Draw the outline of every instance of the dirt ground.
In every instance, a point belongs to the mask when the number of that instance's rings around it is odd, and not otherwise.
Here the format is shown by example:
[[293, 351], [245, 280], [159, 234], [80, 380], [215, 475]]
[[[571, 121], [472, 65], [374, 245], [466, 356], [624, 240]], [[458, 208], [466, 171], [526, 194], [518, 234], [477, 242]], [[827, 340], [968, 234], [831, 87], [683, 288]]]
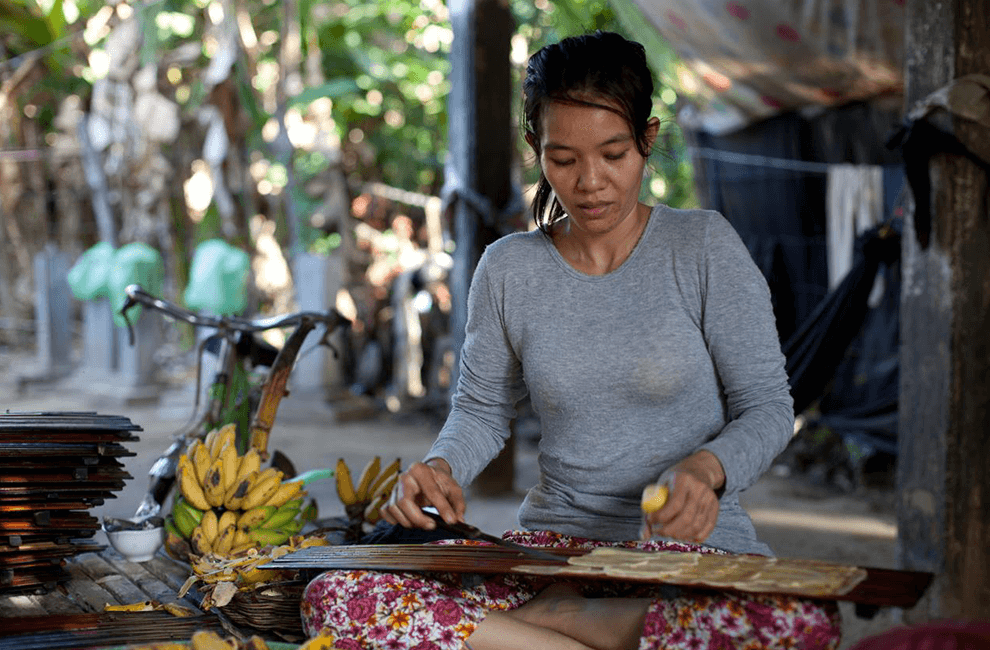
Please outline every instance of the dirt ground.
[[[753, 518], [760, 536], [779, 556], [814, 559], [885, 568], [897, 568], [896, 550], [897, 534], [892, 492], [877, 490], [845, 494], [815, 486], [798, 476], [777, 476], [770, 473], [743, 495], [743, 503]], [[16, 389], [18, 378], [31, 374], [31, 357], [0, 351], [0, 392], [5, 398], [1, 408], [13, 411], [94, 411], [103, 415], [123, 415], [142, 428], [139, 441], [127, 446], [136, 454], [123, 460], [132, 478], [116, 498], [93, 510], [93, 515], [131, 516], [145, 491], [149, 467], [170, 442], [170, 436], [191, 414], [193, 391], [176, 389], [162, 391], [151, 403], [131, 404], [103, 382], [75, 375], [58, 382], [29, 383], [20, 395]], [[358, 470], [375, 454], [410, 462], [423, 456], [436, 434], [438, 422], [423, 415], [379, 412], [363, 419], [338, 419], [343, 405], [327, 403], [318, 397], [292, 394], [283, 400], [269, 446], [286, 454], [300, 471], [332, 466], [340, 456]], [[515, 492], [498, 498], [470, 497], [467, 521], [490, 533], [516, 527], [515, 511], [526, 489], [537, 481], [536, 444], [523, 439], [516, 446]], [[857, 617], [849, 603], [842, 603], [843, 637], [841, 648], [848, 648], [865, 637], [884, 631], [900, 623], [900, 610], [888, 607], [869, 620]], [[331, 481], [311, 483], [309, 492], [318, 500], [321, 518], [344, 513]]]

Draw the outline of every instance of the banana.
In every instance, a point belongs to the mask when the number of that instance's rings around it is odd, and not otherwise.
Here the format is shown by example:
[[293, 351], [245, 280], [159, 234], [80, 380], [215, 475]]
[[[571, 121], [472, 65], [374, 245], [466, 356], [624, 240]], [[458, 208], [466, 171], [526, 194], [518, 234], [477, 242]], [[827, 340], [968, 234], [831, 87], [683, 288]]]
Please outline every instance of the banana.
[[244, 642], [241, 647], [241, 650], [270, 650], [265, 640], [259, 636], [253, 635]]
[[221, 532], [229, 526], [235, 526], [239, 516], [237, 511], [227, 510], [219, 517], [218, 524], [218, 531]]
[[272, 505], [277, 507], [281, 507], [298, 496], [302, 493], [302, 484], [299, 482], [284, 482], [279, 485], [277, 490], [269, 499], [265, 501], [265, 505]]
[[214, 632], [206, 630], [198, 630], [192, 634], [190, 641], [190, 646], [191, 650], [233, 650], [236, 646], [230, 644]]
[[199, 613], [188, 607], [182, 606], [175, 602], [170, 602], [168, 603], [163, 603], [161, 609], [176, 617], [182, 618], [187, 617], [197, 616]]
[[334, 636], [330, 634], [322, 634], [311, 638], [310, 638], [297, 648], [297, 650], [332, 650], [335, 646], [336, 640]]
[[279, 475], [279, 481], [283, 476], [280, 470], [273, 467], [268, 468], [260, 471], [251, 489], [255, 486], [270, 479], [273, 476]]
[[207, 501], [211, 507], [217, 507], [223, 505], [224, 495], [223, 462], [219, 457], [212, 462], [206, 475], [203, 487], [203, 491]]
[[226, 444], [230, 443], [236, 450], [236, 425], [233, 423], [229, 423], [220, 427], [210, 447], [210, 456], [213, 461], [220, 457], [220, 453]]
[[249, 449], [241, 458], [240, 464], [237, 474], [236, 479], [241, 479], [253, 472], [260, 470], [261, 459], [256, 449]]
[[177, 505], [173, 508], [172, 519], [177, 530], [181, 537], [188, 539], [195, 528], [198, 524], [189, 510], [180, 507]]
[[175, 521], [174, 514], [171, 514], [165, 518], [164, 525], [167, 534], [173, 535], [177, 537], [185, 537], [180, 531]]
[[373, 502], [380, 499], [387, 500], [391, 494], [399, 478], [399, 474], [396, 473], [387, 481], [380, 486], [372, 495], [369, 501]]
[[356, 501], [356, 494], [350, 471], [344, 459], [340, 458], [337, 462], [335, 474], [336, 478], [336, 487], [339, 499], [346, 506], [353, 505]]
[[304, 523], [317, 520], [318, 515], [318, 507], [315, 499], [312, 499], [301, 511], [299, 518]]
[[189, 541], [192, 552], [197, 555], [205, 555], [208, 553], [212, 552], [212, 545], [209, 540], [207, 540], [204, 532], [201, 526], [197, 526], [197, 527], [192, 534]]
[[209, 468], [211, 461], [209, 452], [203, 443], [199, 442], [191, 452], [190, 456], [199, 484], [204, 486], [206, 474]]
[[197, 524], [201, 521], [205, 511], [196, 508], [186, 501], [181, 494], [176, 497], [173, 506], [173, 510], [184, 510]]
[[269, 499], [277, 492], [281, 483], [282, 472], [278, 470], [275, 474], [260, 482], [256, 479], [253, 486], [250, 489], [241, 504], [241, 508], [245, 510], [249, 510], [258, 506], [266, 504]]
[[208, 453], [209, 453], [212, 448], [220, 428], [214, 428], [205, 435], [203, 442], [203, 444]]
[[272, 529], [281, 527], [294, 519], [299, 512], [299, 508], [283, 508], [278, 509], [274, 514], [261, 524], [261, 528]]
[[104, 605], [103, 612], [137, 612], [152, 611], [155, 609], [155, 605], [154, 601], [147, 600], [121, 605], [112, 605], [108, 603]]
[[356, 501], [360, 502], [366, 500], [369, 495], [369, 488], [381, 469], [381, 460], [380, 456], [375, 456], [372, 460], [367, 463], [361, 473], [355, 492]]
[[272, 506], [260, 506], [250, 509], [244, 510], [237, 520], [237, 527], [249, 530], [254, 529], [260, 526], [272, 516], [273, 516], [277, 509]]
[[222, 477], [223, 475], [223, 487], [225, 492], [233, 485], [237, 478], [239, 473], [239, 467], [241, 460], [233, 443], [227, 443], [220, 453], [220, 458], [223, 468]]
[[287, 531], [276, 529], [268, 529], [258, 528], [247, 532], [253, 541], [262, 545], [270, 545], [277, 546], [282, 544], [289, 539], [290, 535]]
[[244, 499], [257, 476], [258, 472], [256, 470], [241, 478], [230, 488], [226, 492], [224, 498], [224, 507], [230, 510], [239, 510]]
[[203, 532], [205, 540], [212, 545], [219, 534], [219, 525], [218, 518], [215, 511], [211, 508], [204, 515], [199, 527]]
[[214, 544], [214, 553], [223, 556], [228, 555], [231, 549], [234, 538], [237, 530], [235, 525], [232, 523], [225, 528], [221, 532]]
[[258, 543], [252, 540], [248, 540], [247, 542], [239, 544], [234, 544], [231, 549], [229, 555], [234, 556], [238, 555], [247, 551], [258, 548]]
[[238, 549], [246, 544], [254, 545], [253, 539], [251, 540], [246, 529], [236, 526], [234, 537], [232, 543], [232, 549]]
[[385, 483], [389, 481], [392, 476], [399, 473], [401, 469], [401, 459], [397, 458], [383, 469], [378, 476], [373, 482], [368, 491], [369, 498], [374, 498]]
[[281, 530], [289, 534], [290, 536], [299, 533], [305, 523], [298, 519], [292, 519], [287, 522], [279, 529], [271, 529], [274, 530]]
[[193, 507], [203, 511], [211, 508], [211, 504], [207, 500], [203, 489], [196, 478], [194, 469], [188, 458], [180, 457], [179, 465], [177, 471], [181, 494]]

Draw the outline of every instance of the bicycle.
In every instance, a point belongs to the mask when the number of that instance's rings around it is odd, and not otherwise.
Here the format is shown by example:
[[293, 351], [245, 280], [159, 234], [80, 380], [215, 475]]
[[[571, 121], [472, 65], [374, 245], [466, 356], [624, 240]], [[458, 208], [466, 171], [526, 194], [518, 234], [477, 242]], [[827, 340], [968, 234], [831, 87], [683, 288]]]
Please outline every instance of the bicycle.
[[[304, 311], [258, 319], [203, 315], [151, 294], [138, 285], [130, 285], [125, 289], [126, 299], [119, 312], [127, 324], [130, 344], [134, 344], [134, 332], [128, 311], [139, 305], [161, 313], [174, 320], [189, 323], [196, 328], [207, 327], [217, 331], [200, 341], [197, 352], [196, 393], [193, 414], [189, 422], [174, 434], [175, 441], [151, 467], [148, 491], [136, 511], [134, 520], [139, 521], [158, 515], [175, 484], [178, 460], [195, 438], [204, 438], [209, 431], [228, 423], [237, 423], [237, 444], [240, 454], [253, 447], [264, 460], [269, 460], [268, 442], [280, 401], [287, 392], [286, 385], [304, 341], [313, 330], [322, 325], [324, 330], [319, 342], [339, 355], [329, 339], [338, 329], [348, 327], [350, 322], [333, 308], [324, 312]], [[205, 406], [200, 408], [203, 356], [207, 350], [214, 352], [219, 360]], [[254, 336], [262, 331], [294, 327], [281, 350]], [[258, 388], [250, 386], [245, 365], [248, 360], [254, 365], [270, 367], [265, 380]]]

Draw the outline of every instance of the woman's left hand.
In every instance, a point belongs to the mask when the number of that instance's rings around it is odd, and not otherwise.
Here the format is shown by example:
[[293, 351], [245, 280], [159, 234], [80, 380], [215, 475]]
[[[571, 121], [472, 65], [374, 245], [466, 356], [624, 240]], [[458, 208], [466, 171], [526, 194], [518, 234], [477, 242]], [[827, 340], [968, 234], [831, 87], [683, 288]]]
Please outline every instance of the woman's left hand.
[[685, 459], [673, 467], [669, 473], [671, 488], [669, 497], [664, 506], [655, 512], [645, 515], [642, 536], [644, 540], [657, 536], [698, 543], [704, 542], [714, 529], [718, 518], [719, 500], [715, 492], [724, 486], [725, 478], [724, 471], [717, 457], [707, 451], [700, 451]]

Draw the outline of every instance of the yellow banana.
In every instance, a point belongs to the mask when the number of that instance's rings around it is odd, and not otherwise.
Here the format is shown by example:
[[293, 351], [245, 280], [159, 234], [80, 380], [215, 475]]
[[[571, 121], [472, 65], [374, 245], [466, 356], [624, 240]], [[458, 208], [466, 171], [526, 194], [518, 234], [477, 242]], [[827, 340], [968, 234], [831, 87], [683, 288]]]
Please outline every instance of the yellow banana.
[[259, 636], [253, 635], [244, 642], [241, 647], [241, 650], [270, 650], [265, 640]]
[[236, 480], [239, 472], [240, 456], [238, 456], [235, 444], [232, 442], [226, 444], [221, 451], [220, 456], [223, 468], [222, 474], [224, 491], [230, 488]]
[[203, 518], [198, 526], [203, 532], [206, 541], [212, 545], [217, 537], [219, 532], [218, 518], [216, 512], [211, 508], [205, 512]]
[[200, 484], [195, 477], [195, 471], [190, 461], [186, 457], [181, 457], [177, 471], [180, 491], [187, 502], [195, 508], [205, 511], [211, 507]]
[[236, 526], [232, 523], [225, 528], [224, 528], [214, 544], [214, 553], [223, 556], [228, 555], [231, 549], [236, 532]]
[[211, 464], [210, 453], [202, 443], [198, 443], [190, 456], [195, 469], [196, 477], [200, 485], [204, 485], [206, 474]]
[[208, 630], [198, 630], [192, 634], [190, 641], [190, 646], [191, 650], [234, 650], [235, 646], [230, 644], [216, 633]]
[[155, 607], [155, 602], [153, 601], [148, 600], [121, 605], [112, 605], [108, 603], [104, 605], [103, 612], [134, 612], [153, 611]]
[[224, 498], [224, 507], [230, 510], [236, 510], [240, 509], [242, 503], [258, 473], [256, 470], [239, 479], [231, 488], [226, 491]]
[[236, 449], [236, 426], [233, 422], [224, 425], [218, 430], [210, 448], [210, 452], [211, 460], [216, 460], [219, 456], [225, 445], [229, 443]]
[[372, 495], [369, 501], [375, 501], [380, 498], [383, 500], [387, 500], [391, 494], [392, 491], [399, 478], [399, 474], [397, 473], [392, 475], [392, 477], [378, 488]]
[[206, 475], [203, 487], [203, 491], [207, 501], [212, 507], [218, 507], [223, 505], [224, 495], [223, 465], [222, 459], [218, 458], [212, 462]]
[[264, 504], [273, 496], [278, 489], [281, 483], [282, 472], [279, 472], [260, 483], [255, 480], [255, 485], [250, 490], [245, 497], [241, 504], [241, 509], [248, 510]]
[[252, 472], [259, 471], [261, 460], [257, 450], [253, 449], [249, 449], [241, 458], [236, 478], [241, 480]]
[[262, 524], [275, 513], [277, 509], [272, 506], [260, 506], [250, 509], [244, 510], [237, 520], [237, 527], [248, 530], [256, 528]]
[[377, 523], [381, 518], [380, 508], [386, 503], [390, 495], [390, 491], [381, 490], [383, 491], [370, 502], [364, 512], [364, 518], [368, 523], [373, 524]]
[[212, 543], [207, 539], [201, 525], [194, 529], [189, 541], [192, 552], [197, 555], [205, 555], [212, 551]]
[[174, 602], [169, 602], [162, 605], [163, 610], [177, 617], [188, 617], [197, 616], [198, 612]]
[[379, 474], [370, 487], [368, 493], [369, 498], [374, 498], [385, 483], [394, 475], [400, 472], [401, 468], [401, 459], [397, 458], [383, 469]]
[[355, 489], [355, 497], [358, 502], [365, 501], [369, 496], [369, 489], [372, 483], [379, 473], [381, 466], [381, 460], [380, 456], [375, 456], [372, 460], [367, 463], [362, 471], [359, 480]]
[[237, 511], [227, 510], [219, 517], [218, 524], [218, 531], [222, 532], [224, 530], [229, 526], [235, 525], [239, 516]]
[[283, 475], [280, 470], [273, 467], [268, 468], [260, 471], [249, 491], [258, 485], [269, 480], [272, 476], [279, 475], [280, 481]]
[[253, 540], [251, 540], [246, 529], [236, 526], [234, 536], [232, 543], [232, 550], [240, 547], [246, 544], [253, 544]]
[[336, 489], [340, 500], [346, 506], [354, 504], [357, 500], [354, 485], [351, 476], [350, 470], [343, 458], [339, 458], [337, 462], [335, 471], [336, 481]]
[[208, 432], [203, 440], [203, 444], [208, 454], [212, 448], [218, 434], [220, 428], [215, 428]]
[[234, 544], [231, 549], [229, 553], [230, 556], [235, 556], [250, 550], [258, 548], [258, 543], [252, 540], [248, 540], [247, 542], [239, 544]]
[[334, 636], [330, 634], [320, 634], [320, 635], [310, 638], [297, 648], [297, 650], [334, 650], [336, 640]]
[[276, 507], [280, 507], [303, 493], [302, 488], [302, 483], [295, 481], [281, 483], [276, 491], [265, 503], [265, 505], [272, 505]]

